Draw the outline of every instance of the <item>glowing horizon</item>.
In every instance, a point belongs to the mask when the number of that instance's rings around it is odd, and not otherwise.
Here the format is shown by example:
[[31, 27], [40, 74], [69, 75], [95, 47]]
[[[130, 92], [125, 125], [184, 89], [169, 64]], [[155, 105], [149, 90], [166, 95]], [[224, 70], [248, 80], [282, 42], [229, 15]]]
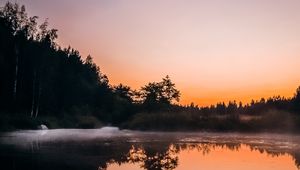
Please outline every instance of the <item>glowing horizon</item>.
[[64, 47], [70, 46], [78, 50], [84, 58], [90, 53], [101, 70], [108, 77], [111, 84], [126, 84], [134, 89], [138, 89], [149, 82], [158, 81], [168, 74], [182, 94], [180, 104], [189, 104], [193, 102], [201, 106], [207, 106], [218, 102], [239, 101], [246, 103], [252, 99], [257, 100], [277, 95], [291, 97], [300, 83], [300, 74], [299, 70], [300, 60], [300, 0], [231, 0], [225, 1], [221, 0], [203, 1], [187, 0], [189, 1], [173, 0], [160, 1], [156, 0], [142, 1], [137, 0], [129, 1], [124, 0], [110, 1], [89, 0], [85, 1], [59, 0], [48, 1], [28, 0], [13, 0], [20, 4], [24, 4], [30, 17], [36, 15], [40, 17], [40, 21], [49, 18], [50, 26], [59, 30], [58, 44]]

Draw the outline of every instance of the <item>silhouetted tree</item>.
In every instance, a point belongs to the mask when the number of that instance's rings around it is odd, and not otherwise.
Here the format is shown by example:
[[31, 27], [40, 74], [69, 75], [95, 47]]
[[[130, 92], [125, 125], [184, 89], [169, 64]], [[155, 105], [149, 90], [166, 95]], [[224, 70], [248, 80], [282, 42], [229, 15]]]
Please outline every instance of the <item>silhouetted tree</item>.
[[[239, 115], [246, 115], [264, 117], [266, 112], [272, 112], [273, 117], [268, 117], [278, 123], [283, 118], [300, 113], [300, 86], [293, 97], [287, 98], [276, 96], [265, 99], [253, 100], [248, 104], [238, 103], [230, 101], [227, 106], [224, 101], [208, 107], [199, 107], [193, 104], [184, 106], [176, 104], [180, 98], [180, 93], [168, 75], [159, 82], [152, 82], [142, 87], [140, 91], [134, 91], [128, 86], [121, 84], [112, 87], [107, 76], [103, 74], [90, 55], [83, 59], [79, 52], [71, 47], [62, 48], [54, 41], [58, 38], [57, 30], [48, 28], [48, 19], [38, 25], [37, 16], [29, 17], [26, 12], [25, 7], [14, 3], [7, 2], [0, 10], [0, 114], [10, 115], [7, 117], [30, 117], [35, 118], [43, 115], [72, 119], [79, 115], [91, 115], [107, 123], [119, 125], [136, 118], [144, 125], [148, 120], [155, 120], [156, 116], [162, 116], [159, 123], [164, 126], [166, 121], [173, 126], [185, 124], [189, 126], [219, 129], [228, 129], [243, 126], [243, 128], [261, 128], [266, 127], [267, 121], [256, 120], [254, 127], [248, 122], [239, 122]], [[151, 111], [164, 112], [158, 115], [150, 114], [145, 122], [141, 117]], [[299, 124], [299, 118], [295, 117], [291, 124]], [[226, 117], [235, 118], [227, 121]]]
[[37, 117], [40, 112], [44, 114], [59, 115], [63, 113], [69, 112], [72, 107], [89, 105], [89, 107], [101, 110], [107, 113], [109, 108], [107, 103], [111, 103], [113, 93], [108, 83], [108, 79], [105, 75], [101, 73], [99, 68], [93, 61], [90, 55], [84, 61], [78, 52], [70, 47], [66, 49], [61, 49], [55, 42], [57, 35], [57, 29], [48, 29], [48, 22], [47, 20], [38, 26], [36, 16], [32, 17], [28, 17], [24, 7], [8, 2], [0, 10], [0, 63], [1, 67], [0, 72], [1, 77], [0, 94], [1, 111], [9, 112], [27, 113], [33, 117]]
[[113, 91], [116, 95], [122, 99], [127, 100], [129, 102], [133, 102], [134, 92], [130, 87], [122, 84], [120, 84], [118, 85], [113, 87]]
[[141, 89], [140, 93], [143, 100], [143, 104], [149, 108], [150, 109], [155, 109], [160, 106], [164, 105], [168, 106], [169, 105], [175, 100], [175, 101], [179, 101], [180, 96], [180, 92], [175, 88], [175, 84], [170, 80], [169, 76], [164, 77], [161, 82], [153, 82], [148, 84], [141, 88]]
[[293, 107], [292, 105], [294, 111], [296, 111], [299, 115], [300, 113], [300, 85], [296, 90], [296, 91], [293, 98], [292, 99], [292, 103]]

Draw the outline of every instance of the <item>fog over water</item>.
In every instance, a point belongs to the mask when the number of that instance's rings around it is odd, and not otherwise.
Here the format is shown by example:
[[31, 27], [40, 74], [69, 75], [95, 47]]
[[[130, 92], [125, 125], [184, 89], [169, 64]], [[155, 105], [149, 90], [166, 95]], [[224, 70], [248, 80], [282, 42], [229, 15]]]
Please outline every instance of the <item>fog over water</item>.
[[1, 133], [0, 138], [0, 151], [1, 165], [7, 169], [106, 169], [118, 169], [122, 170], [129, 169], [192, 169], [201, 167], [205, 169], [243, 169], [260, 167], [260, 169], [299, 169], [300, 155], [300, 136], [296, 135], [263, 133], [259, 134], [223, 133], [193, 132], [145, 132], [126, 130], [120, 130], [115, 127], [106, 127], [99, 129], [66, 129], [44, 130], [25, 130], [5, 133]]
[[23, 130], [12, 132], [2, 133], [0, 143], [3, 144], [26, 145], [32, 142], [66, 142], [71, 141], [76, 142], [99, 141], [103, 141], [107, 140], [118, 139], [124, 142], [148, 142], [163, 141], [186, 142], [205, 142], [216, 143], [237, 142], [249, 144], [253, 144], [274, 145], [280, 148], [294, 148], [300, 146], [300, 136], [296, 135], [281, 134], [261, 133], [251, 133], [247, 134], [241, 133], [219, 133], [197, 132], [146, 132], [126, 130], [120, 130], [116, 127], [104, 127], [99, 129], [64, 129], [42, 130]]

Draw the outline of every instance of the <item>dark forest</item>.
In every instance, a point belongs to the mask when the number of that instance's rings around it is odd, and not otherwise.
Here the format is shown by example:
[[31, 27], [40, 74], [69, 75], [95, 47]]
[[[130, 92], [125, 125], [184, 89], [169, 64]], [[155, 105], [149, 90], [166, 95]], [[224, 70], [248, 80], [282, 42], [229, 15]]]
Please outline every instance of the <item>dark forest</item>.
[[190, 130], [223, 131], [253, 131], [300, 132], [300, 88], [296, 89], [294, 96], [290, 98], [277, 96], [252, 102], [248, 104], [234, 101], [227, 103], [222, 102], [208, 107], [200, 107], [192, 103], [187, 106], [177, 104], [180, 98], [180, 93], [168, 75], [159, 82], [151, 82], [136, 90], [122, 83], [116, 86], [111, 85], [108, 78], [94, 62], [92, 56], [82, 57], [79, 52], [71, 47], [65, 48], [60, 47], [55, 41], [58, 37], [58, 30], [49, 28], [47, 19], [42, 24], [37, 23], [38, 16], [28, 16], [24, 6], [7, 2], [5, 6], [0, 9], [0, 129], [4, 131], [19, 129], [36, 129], [39, 125], [44, 124], [50, 128], [95, 128], [110, 125], [128, 129], [149, 130], [186, 131]]

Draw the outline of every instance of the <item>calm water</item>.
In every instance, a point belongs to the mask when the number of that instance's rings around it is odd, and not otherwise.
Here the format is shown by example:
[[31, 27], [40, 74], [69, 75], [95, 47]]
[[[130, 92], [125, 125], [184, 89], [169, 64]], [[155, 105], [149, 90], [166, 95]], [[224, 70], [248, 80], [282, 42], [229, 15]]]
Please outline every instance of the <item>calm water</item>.
[[15, 169], [26, 170], [34, 170], [39, 169], [48, 170], [66, 170], [70, 169], [75, 170], [100, 170], [104, 169], [111, 170], [136, 170], [140, 169], [159, 170], [170, 170], [174, 169], [183, 170], [197, 170], [201, 169], [210, 170], [220, 169], [235, 170], [247, 169], [252, 170], [295, 170], [300, 168], [300, 136], [268, 134], [206, 133], [159, 133], [127, 131], [126, 130], [120, 131], [118, 129], [108, 127], [106, 128], [90, 130], [66, 129], [53, 130], [21, 131], [0, 134], [0, 169], [11, 170]]

